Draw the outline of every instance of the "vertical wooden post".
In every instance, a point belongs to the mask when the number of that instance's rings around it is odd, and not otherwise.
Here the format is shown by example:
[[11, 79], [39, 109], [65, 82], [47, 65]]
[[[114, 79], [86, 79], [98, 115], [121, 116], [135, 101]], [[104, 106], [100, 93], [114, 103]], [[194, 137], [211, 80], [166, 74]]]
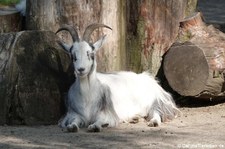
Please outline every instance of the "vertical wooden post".
[[179, 22], [183, 19], [185, 15], [185, 11], [189, 10], [193, 12], [196, 5], [191, 5], [192, 7], [186, 8], [187, 4], [192, 0], [134, 0], [128, 0], [127, 3], [127, 55], [128, 65], [129, 69], [140, 72], [144, 70], [150, 70], [154, 74], [156, 74], [161, 64], [162, 55], [164, 54], [176, 39], [178, 33], [179, 27]]

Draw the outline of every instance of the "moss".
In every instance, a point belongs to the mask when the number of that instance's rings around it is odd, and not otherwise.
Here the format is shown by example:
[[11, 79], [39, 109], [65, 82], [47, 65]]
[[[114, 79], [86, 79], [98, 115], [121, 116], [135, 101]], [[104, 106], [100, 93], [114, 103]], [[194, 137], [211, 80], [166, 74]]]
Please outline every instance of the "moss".
[[137, 27], [138, 39], [140, 42], [141, 43], [145, 38], [145, 26], [146, 22], [145, 24], [145, 19], [141, 17], [141, 19], [140, 17], [138, 23]]
[[142, 72], [143, 70], [143, 68], [141, 63], [142, 57], [141, 59], [142, 51], [142, 42], [144, 41], [145, 35], [145, 22], [143, 18], [139, 18], [137, 25], [137, 32], [136, 36], [132, 36], [130, 35], [128, 43], [129, 47], [130, 66], [128, 67], [133, 71], [138, 72]]
[[178, 37], [177, 41], [181, 43], [183, 43], [187, 41], [191, 41], [189, 40], [194, 36], [190, 33], [192, 32], [187, 31], [185, 32], [183, 32], [178, 35]]
[[0, 3], [0, 5], [13, 5], [19, 2], [19, 0], [1, 0]]
[[187, 2], [185, 12], [185, 17], [187, 17], [193, 14], [196, 10], [197, 4], [197, 0], [187, 0]]
[[120, 69], [125, 69], [126, 67], [126, 43], [125, 38], [126, 40], [126, 33], [125, 35], [126, 30], [125, 25], [126, 27], [126, 1], [119, 1], [119, 6], [121, 7], [117, 8], [120, 10], [118, 11], [119, 21], [118, 20], [119, 25], [120, 39], [118, 40], [119, 48], [118, 53], [119, 51], [118, 55], [120, 55], [120, 59], [118, 60], [117, 69], [122, 70]]
[[137, 39], [138, 38], [132, 37], [131, 36], [128, 42], [129, 47], [129, 51], [128, 56], [129, 54], [129, 69], [136, 72], [140, 72], [141, 70], [140, 71], [141, 61], [141, 54], [139, 50], [140, 48], [140, 44]]

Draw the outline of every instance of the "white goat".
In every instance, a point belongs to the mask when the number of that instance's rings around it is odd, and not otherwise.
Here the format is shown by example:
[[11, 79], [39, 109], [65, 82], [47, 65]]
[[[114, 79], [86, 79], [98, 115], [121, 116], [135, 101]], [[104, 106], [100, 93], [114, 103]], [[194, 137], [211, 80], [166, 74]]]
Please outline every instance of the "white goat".
[[138, 122], [138, 118], [143, 118], [147, 121], [149, 126], [158, 126], [163, 121], [170, 120], [177, 116], [179, 111], [176, 107], [170, 94], [163, 90], [163, 89], [152, 76], [145, 72], [140, 74], [129, 72], [103, 73], [96, 73], [96, 52], [102, 45], [106, 36], [104, 36], [93, 44], [89, 43], [89, 36], [96, 28], [101, 27], [111, 28], [102, 24], [92, 24], [86, 28], [82, 40], [80, 40], [76, 31], [72, 26], [65, 25], [55, 33], [64, 30], [68, 31], [72, 36], [74, 43], [70, 46], [60, 41], [60, 44], [70, 53], [73, 60], [74, 70], [76, 77], [76, 81], [70, 88], [68, 93], [67, 110], [68, 110], [66, 115], [59, 123], [60, 126], [71, 132], [75, 132], [79, 130], [80, 127], [88, 127], [88, 131], [97, 132], [101, 130], [101, 128], [105, 126], [114, 127], [120, 122]]

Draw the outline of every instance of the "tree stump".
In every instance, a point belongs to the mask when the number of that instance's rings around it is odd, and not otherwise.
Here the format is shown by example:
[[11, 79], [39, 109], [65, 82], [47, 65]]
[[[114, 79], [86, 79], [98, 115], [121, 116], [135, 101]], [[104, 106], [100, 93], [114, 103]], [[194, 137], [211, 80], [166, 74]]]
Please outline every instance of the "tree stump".
[[11, 7], [3, 6], [5, 7], [1, 6], [3, 7], [0, 7], [0, 33], [14, 32], [21, 31], [22, 27], [22, 16], [20, 14], [15, 8]]
[[[185, 17], [188, 14], [195, 11], [197, 0], [136, 0], [115, 0], [109, 1], [105, 0], [68, 0], [64, 1], [60, 0], [29, 0], [27, 3], [27, 12], [26, 27], [30, 30], [50, 30], [54, 32], [63, 24], [70, 24], [77, 28], [80, 34], [82, 34], [86, 26], [92, 23], [102, 23], [111, 27], [114, 31], [110, 31], [106, 29], [100, 29], [92, 35], [94, 35], [92, 39], [96, 40], [101, 34], [108, 34], [107, 42], [102, 49], [97, 52], [98, 71], [104, 71], [131, 70], [136, 72], [140, 72], [148, 70], [152, 72], [152, 74], [156, 74], [161, 64], [162, 55], [164, 54], [176, 39], [179, 28], [179, 21]], [[66, 41], [69, 41], [69, 36], [65, 33], [58, 34]]]
[[190, 13], [192, 13], [195, 11], [197, 0], [127, 0], [127, 32], [126, 36], [127, 40], [127, 61], [128, 69], [138, 72], [149, 70], [154, 76], [157, 73], [161, 65], [162, 57], [169, 48], [176, 40], [178, 34], [179, 28], [179, 22]]
[[[117, 0], [112, 1], [90, 0], [68, 0], [64, 1], [60, 0], [28, 0], [27, 3], [26, 27], [30, 30], [48, 30], [56, 32], [62, 24], [68, 24], [74, 26], [78, 31], [81, 37], [84, 31], [87, 26], [93, 23], [102, 23], [107, 25], [111, 27], [114, 31], [102, 28], [100, 28], [93, 33], [92, 36], [93, 41], [95, 41], [102, 35], [107, 34], [107, 42], [103, 45], [102, 49], [97, 52], [98, 71], [113, 71], [118, 70], [125, 69], [126, 60], [125, 45], [125, 16], [125, 1]], [[70, 43], [71, 39], [70, 35], [66, 32], [62, 32], [58, 34], [62, 39], [68, 43]]]
[[41, 31], [25, 31], [27, 32], [8, 33], [0, 34], [0, 107], [0, 125], [7, 124], [22, 124], [31, 125], [52, 124], [56, 124], [63, 113], [64, 92], [65, 94], [73, 81], [73, 71], [70, 66], [71, 62], [69, 55], [58, 45], [57, 40], [60, 40], [53, 32]]
[[164, 60], [163, 67], [165, 76], [168, 82], [172, 89], [181, 95], [186, 96], [191, 96], [209, 98], [221, 96], [224, 96], [224, 81], [225, 59], [225, 34], [216, 29], [212, 26], [207, 26], [202, 20], [201, 13], [195, 13], [194, 15], [187, 18], [183, 20], [180, 24], [181, 29], [179, 34], [178, 43], [174, 44], [165, 55]]

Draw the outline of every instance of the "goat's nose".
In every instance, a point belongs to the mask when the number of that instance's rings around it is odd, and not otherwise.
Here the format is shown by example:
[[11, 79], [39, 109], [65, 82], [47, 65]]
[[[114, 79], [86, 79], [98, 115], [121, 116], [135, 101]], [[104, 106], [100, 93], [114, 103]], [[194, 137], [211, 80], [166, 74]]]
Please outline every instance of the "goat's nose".
[[84, 68], [80, 68], [77, 70], [81, 73], [86, 69]]

